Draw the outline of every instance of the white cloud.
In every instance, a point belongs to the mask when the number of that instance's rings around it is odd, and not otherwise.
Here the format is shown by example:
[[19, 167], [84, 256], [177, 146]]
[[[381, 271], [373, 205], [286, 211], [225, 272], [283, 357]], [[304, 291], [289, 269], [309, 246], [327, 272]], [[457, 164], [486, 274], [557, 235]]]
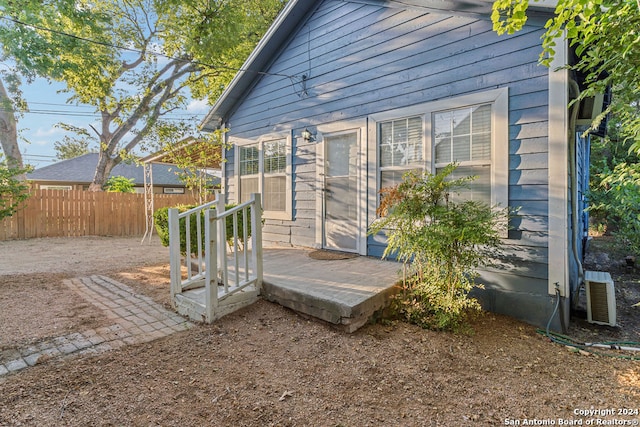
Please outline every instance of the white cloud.
[[65, 131], [59, 128], [53, 126], [49, 128], [39, 128], [33, 133], [33, 137], [36, 138], [51, 138], [65, 133]]
[[189, 103], [187, 107], [187, 111], [190, 113], [200, 113], [207, 112], [210, 108], [206, 100], [194, 100]]

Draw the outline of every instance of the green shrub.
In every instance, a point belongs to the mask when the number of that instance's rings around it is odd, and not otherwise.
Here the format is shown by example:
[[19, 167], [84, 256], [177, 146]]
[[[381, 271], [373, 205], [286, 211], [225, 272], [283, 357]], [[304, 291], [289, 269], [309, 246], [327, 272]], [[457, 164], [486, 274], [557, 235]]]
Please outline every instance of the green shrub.
[[609, 213], [609, 221], [615, 221], [616, 227], [612, 233], [618, 242], [622, 244], [629, 255], [640, 255], [640, 163], [627, 164], [622, 163], [615, 166], [614, 170], [601, 181], [601, 189], [606, 197], [601, 199], [601, 203], [597, 205], [593, 204], [594, 208], [604, 210]]
[[[155, 227], [162, 244], [166, 247], [169, 246], [169, 227], [168, 214], [169, 208], [165, 207], [159, 209], [154, 212], [154, 221]], [[191, 230], [190, 228], [190, 252], [194, 254], [198, 254], [198, 244], [196, 223], [198, 214], [194, 213], [190, 215]], [[181, 218], [179, 222], [180, 226], [180, 249], [182, 254], [186, 254], [186, 234], [185, 230], [186, 224], [186, 218]], [[243, 222], [243, 211], [237, 212], [237, 227], [240, 244], [244, 245], [243, 236], [244, 225]], [[233, 216], [228, 216], [225, 221], [227, 238], [229, 244], [233, 244]], [[204, 238], [205, 231], [204, 210], [200, 212], [202, 247], [204, 250]], [[180, 205], [176, 206], [181, 214], [195, 207], [191, 205]], [[251, 229], [250, 218], [247, 218], [248, 236], [251, 234]], [[237, 205], [229, 204], [224, 207], [227, 211]]]
[[108, 192], [133, 193], [135, 192], [134, 185], [134, 179], [132, 178], [129, 179], [123, 176], [111, 176], [107, 181], [104, 186], [104, 190]]
[[633, 141], [626, 137], [625, 129], [615, 125], [615, 117], [612, 117], [612, 126], [608, 126], [608, 134], [606, 138], [593, 138], [591, 146], [591, 159], [590, 190], [588, 195], [590, 224], [592, 231], [605, 232], [614, 236], [619, 244], [619, 250], [623, 251], [628, 255], [640, 255], [640, 159], [637, 152], [630, 150]]
[[29, 184], [25, 181], [20, 179], [20, 176], [29, 172], [33, 169], [29, 167], [24, 168], [12, 166], [4, 159], [0, 152], [0, 220], [7, 217], [11, 217], [20, 207], [23, 202], [30, 196], [29, 190], [30, 190]]
[[481, 309], [479, 303], [468, 295], [475, 285], [478, 267], [489, 264], [498, 251], [501, 244], [497, 224], [503, 223], [507, 214], [506, 208], [499, 210], [477, 201], [452, 202], [450, 195], [458, 188], [466, 185], [473, 177], [451, 180], [449, 176], [457, 166], [452, 163], [436, 175], [414, 171], [405, 175], [402, 183], [394, 187], [382, 189], [383, 199], [378, 213], [381, 217], [371, 226], [370, 234], [384, 231], [389, 241], [383, 256], [395, 255], [408, 268], [402, 292], [396, 296], [392, 306], [396, 313], [408, 321], [429, 329], [457, 331], [464, 327], [466, 318], [470, 311]]

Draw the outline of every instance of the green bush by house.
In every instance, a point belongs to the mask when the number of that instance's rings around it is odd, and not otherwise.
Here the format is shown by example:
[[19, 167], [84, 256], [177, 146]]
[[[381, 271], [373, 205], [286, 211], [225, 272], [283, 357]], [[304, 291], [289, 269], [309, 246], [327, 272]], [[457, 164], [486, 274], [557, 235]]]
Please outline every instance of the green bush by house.
[[[155, 211], [154, 216], [154, 224], [161, 241], [164, 246], [169, 246], [169, 225], [168, 214], [169, 208], [162, 208]], [[196, 222], [198, 219], [198, 213], [193, 213], [190, 217], [191, 228], [190, 231], [190, 253], [194, 254], [198, 253], [198, 244]], [[186, 234], [185, 230], [186, 224], [186, 218], [181, 218], [179, 222], [180, 226], [180, 248], [182, 254], [186, 254]], [[244, 245], [243, 237], [244, 235], [244, 223], [243, 216], [244, 212], [242, 210], [237, 213], [237, 226], [239, 241]], [[233, 216], [226, 217], [226, 233], [229, 245], [233, 243]], [[202, 250], [204, 250], [204, 236], [205, 224], [204, 211], [200, 211], [201, 232], [202, 244]], [[176, 206], [181, 214], [195, 207], [194, 205], [180, 205]], [[248, 238], [251, 234], [251, 229], [250, 218], [247, 218]], [[224, 207], [228, 210], [236, 206], [231, 204]]]
[[474, 286], [478, 268], [488, 264], [499, 251], [501, 243], [498, 226], [507, 214], [506, 209], [498, 210], [480, 202], [468, 200], [453, 202], [451, 195], [474, 178], [450, 179], [449, 175], [455, 170], [456, 164], [450, 164], [436, 175], [425, 172], [413, 171], [406, 174], [399, 185], [381, 190], [383, 196], [378, 213], [381, 217], [372, 224], [370, 234], [385, 232], [388, 244], [383, 256], [395, 255], [397, 259], [405, 263], [408, 268], [403, 290], [396, 298], [392, 307], [398, 315], [408, 321], [430, 329], [455, 331], [464, 328], [467, 314], [471, 311], [480, 309], [480, 304], [468, 295]]

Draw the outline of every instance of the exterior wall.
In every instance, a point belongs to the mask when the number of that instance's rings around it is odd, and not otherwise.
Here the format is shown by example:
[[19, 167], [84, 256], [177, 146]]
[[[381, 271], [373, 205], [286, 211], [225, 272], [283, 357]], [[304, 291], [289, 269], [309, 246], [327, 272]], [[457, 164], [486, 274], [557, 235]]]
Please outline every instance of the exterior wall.
[[[296, 137], [303, 128], [316, 129], [330, 123], [364, 120], [370, 115], [408, 106], [504, 87], [509, 89], [509, 146], [503, 148], [509, 152], [509, 205], [519, 208], [506, 241], [508, 256], [500, 266], [489, 270], [481, 277], [489, 289], [480, 296], [486, 307], [540, 324], [545, 323], [553, 309], [553, 302], [547, 294], [548, 270], [549, 205], [548, 132], [549, 70], [537, 64], [540, 51], [541, 26], [529, 26], [513, 36], [496, 36], [489, 20], [466, 16], [452, 16], [420, 10], [406, 10], [332, 0], [325, 0], [274, 60], [268, 75], [264, 75], [228, 119], [229, 138], [255, 139], [267, 133], [288, 132], [293, 136], [292, 151], [293, 208], [291, 220], [265, 220], [265, 241], [288, 245], [317, 246], [315, 223], [316, 211], [316, 167], [314, 146]], [[231, 201], [236, 197], [235, 190], [233, 151], [227, 151], [226, 174], [226, 191]], [[381, 235], [368, 238], [368, 255], [379, 256], [385, 246]], [[376, 171], [368, 170], [368, 180], [375, 179]], [[377, 144], [370, 134], [366, 145]], [[366, 212], [366, 218], [371, 219], [376, 212]]]

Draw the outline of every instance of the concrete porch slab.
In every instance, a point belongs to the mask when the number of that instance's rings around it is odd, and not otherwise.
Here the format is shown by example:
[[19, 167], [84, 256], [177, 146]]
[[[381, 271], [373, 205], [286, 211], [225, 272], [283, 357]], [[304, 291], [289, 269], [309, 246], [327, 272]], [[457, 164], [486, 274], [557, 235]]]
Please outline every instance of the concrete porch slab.
[[374, 314], [389, 304], [389, 297], [395, 292], [394, 285], [398, 282], [401, 263], [360, 256], [348, 259], [332, 260], [319, 260], [308, 257], [314, 249], [302, 248], [263, 248], [263, 269], [264, 273], [262, 295], [266, 299], [277, 303], [306, 315], [320, 319], [341, 327], [348, 332], [352, 332], [367, 323]]

